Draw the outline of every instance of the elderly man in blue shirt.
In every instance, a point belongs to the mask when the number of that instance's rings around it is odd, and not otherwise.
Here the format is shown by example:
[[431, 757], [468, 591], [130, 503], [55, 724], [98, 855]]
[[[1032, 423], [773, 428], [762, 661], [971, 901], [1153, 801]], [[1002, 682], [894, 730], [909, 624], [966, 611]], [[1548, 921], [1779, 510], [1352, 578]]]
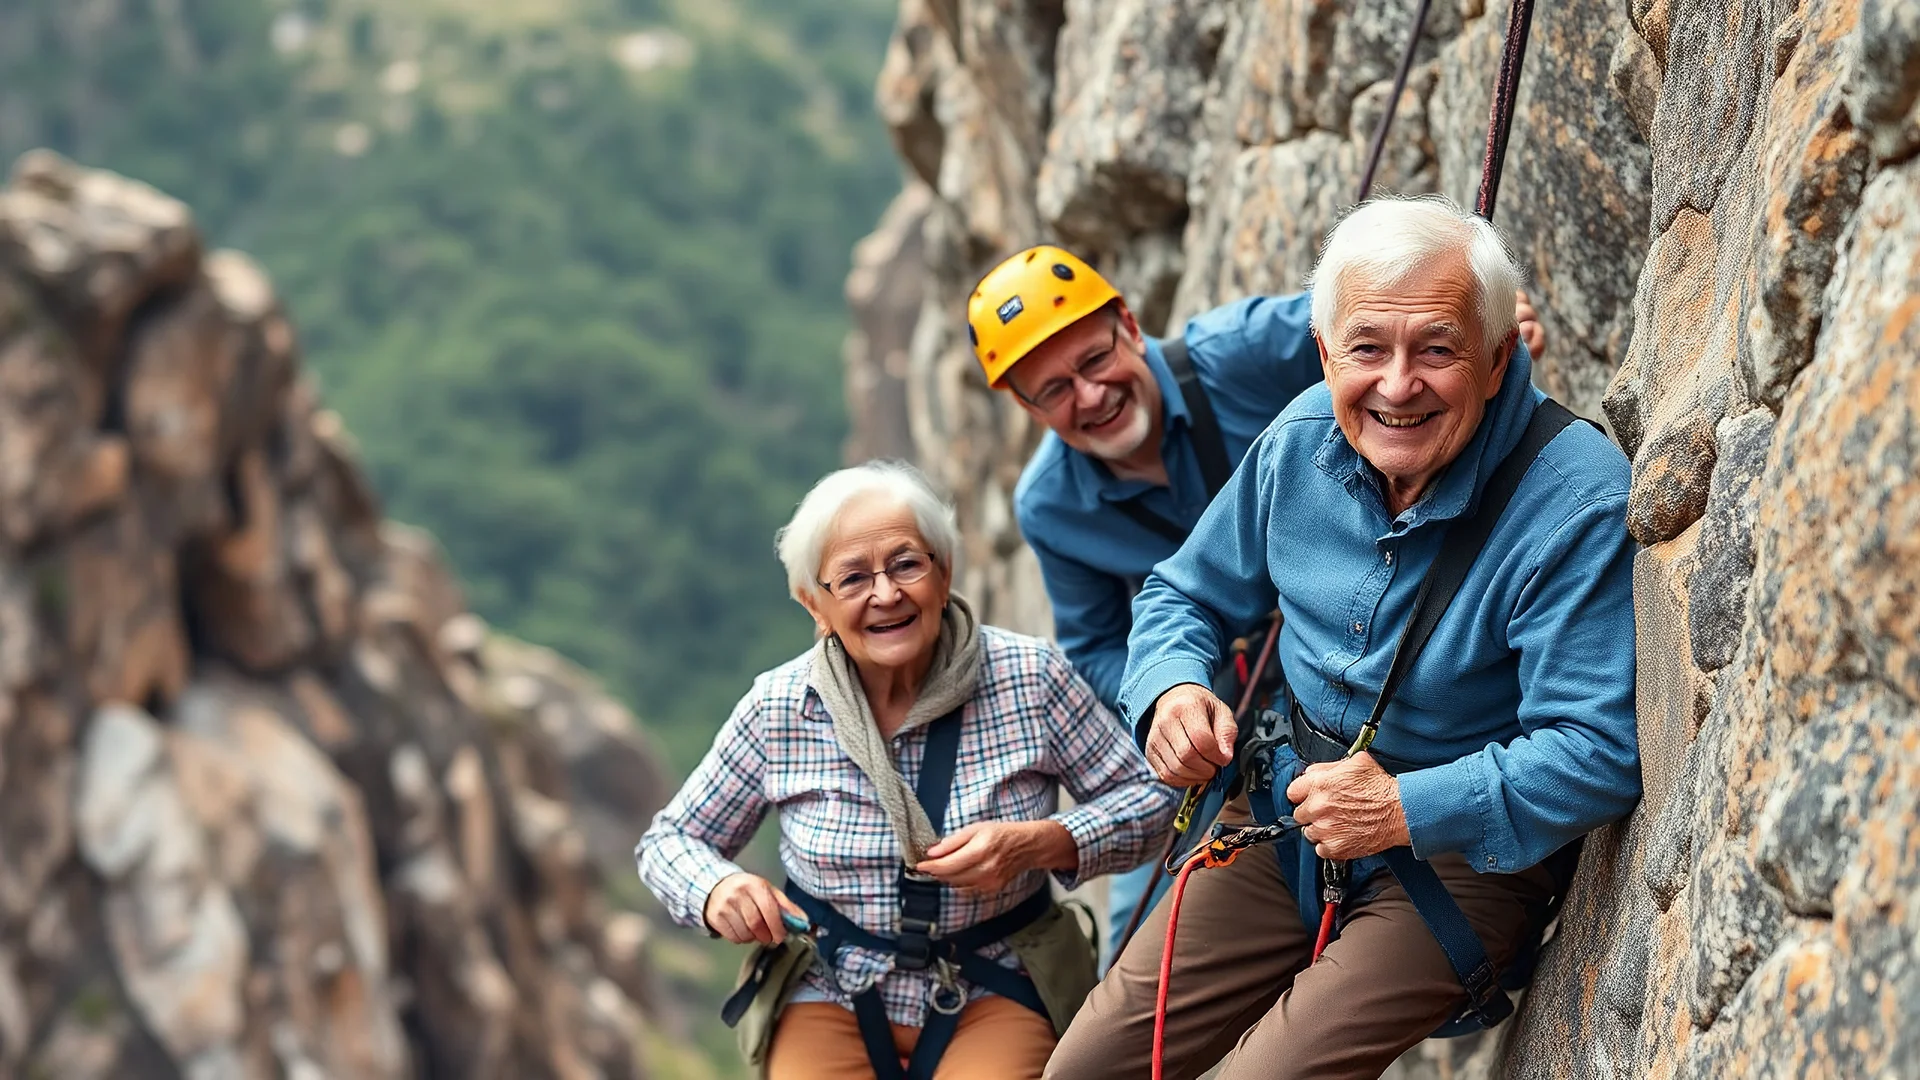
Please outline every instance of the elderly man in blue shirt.
[[[1250, 297], [1195, 316], [1176, 338], [1146, 337], [1118, 291], [1082, 259], [1045, 244], [1016, 254], [989, 271], [971, 296], [968, 315], [974, 346], [990, 385], [1008, 391], [1048, 431], [1014, 490], [1014, 508], [1022, 533], [1037, 557], [1053, 611], [1056, 637], [1072, 663], [1106, 705], [1117, 709], [1132, 620], [1131, 601], [1154, 566], [1175, 552], [1254, 441], [1288, 403], [1322, 378], [1320, 359], [1309, 331], [1309, 295]], [[1155, 861], [1113, 879], [1108, 953], [1116, 952], [1136, 906], [1168, 880]], [[1546, 339], [1522, 292], [1513, 305], [1521, 334], [1537, 353]]]
[[[1630, 468], [1618, 450], [1590, 425], [1571, 423], [1539, 449], [1413, 666], [1386, 705], [1372, 747], [1355, 753], [1417, 596], [1450, 526], [1471, 522], [1500, 465], [1521, 442], [1541, 401], [1512, 313], [1520, 272], [1493, 226], [1439, 198], [1374, 200], [1348, 215], [1331, 234], [1315, 273], [1309, 337], [1325, 377], [1266, 427], [1178, 553], [1156, 567], [1135, 600], [1121, 706], [1155, 771], [1169, 784], [1201, 784], [1232, 763], [1245, 735], [1208, 685], [1233, 631], [1277, 606], [1284, 618], [1277, 654], [1288, 690], [1286, 740], [1267, 747], [1272, 808], [1304, 826], [1273, 858], [1262, 851], [1193, 875], [1180, 918], [1165, 1030], [1166, 1076], [1197, 1077], [1229, 1052], [1223, 1077], [1371, 1077], [1456, 1015], [1470, 999], [1448, 950], [1429, 927], [1430, 896], [1411, 898], [1399, 879], [1425, 873], [1497, 972], [1526, 947], [1552, 897], [1563, 891], [1567, 845], [1628, 811], [1640, 793], [1633, 695], [1632, 545], [1623, 524]], [[1137, 1071], [1150, 1052], [1167, 905], [1160, 905], [1089, 1000], [1048, 1066], [1049, 1078], [1101, 1077]], [[1311, 964], [1329, 880], [1340, 934]], [[1242, 794], [1221, 818], [1244, 822], [1255, 809]]]

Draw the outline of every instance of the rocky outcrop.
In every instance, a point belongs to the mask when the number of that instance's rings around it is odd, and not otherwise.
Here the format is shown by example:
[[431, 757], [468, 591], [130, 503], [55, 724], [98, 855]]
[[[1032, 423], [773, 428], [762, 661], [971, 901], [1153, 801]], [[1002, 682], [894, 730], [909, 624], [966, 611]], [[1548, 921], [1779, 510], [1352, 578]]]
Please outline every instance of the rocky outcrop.
[[664, 781], [624, 710], [558, 657], [492, 634], [465, 606], [431, 537], [382, 521], [339, 423], [300, 375], [294, 332], [260, 269], [237, 252], [204, 252], [186, 207], [140, 184], [36, 152], [21, 159], [0, 199], [0, 1075], [56, 1078], [634, 1077], [646, 1075], [638, 1048], [648, 1001], [638, 916], [611, 912], [600, 897], [599, 865], [626, 866], [633, 829], [665, 798]]
[[[1542, 387], [1606, 425], [1635, 463], [1629, 525], [1638, 541], [1639, 700], [1646, 797], [1634, 816], [1589, 838], [1579, 886], [1522, 1014], [1492, 1037], [1419, 1047], [1398, 1068], [1406, 1075], [1605, 1076], [1896, 1076], [1920, 1072], [1920, 971], [1910, 949], [1920, 888], [1920, 658], [1916, 607], [1920, 378], [1920, 14], [1902, 0], [1573, 3], [1539, 5], [1499, 209], [1551, 338]], [[1368, 136], [1382, 107], [1415, 0], [1048, 3], [904, 2], [879, 97], [907, 161], [935, 196], [924, 227], [924, 289], [906, 365], [916, 451], [958, 497], [967, 538], [962, 578], [990, 621], [1046, 632], [1044, 596], [1006, 505], [1035, 433], [1025, 416], [980, 381], [961, 326], [967, 289], [997, 258], [1042, 239], [1075, 245], [1113, 276], [1152, 331], [1242, 294], [1298, 288], [1325, 232], [1351, 199]], [[1507, 4], [1437, 0], [1386, 150], [1379, 186], [1472, 200]]]

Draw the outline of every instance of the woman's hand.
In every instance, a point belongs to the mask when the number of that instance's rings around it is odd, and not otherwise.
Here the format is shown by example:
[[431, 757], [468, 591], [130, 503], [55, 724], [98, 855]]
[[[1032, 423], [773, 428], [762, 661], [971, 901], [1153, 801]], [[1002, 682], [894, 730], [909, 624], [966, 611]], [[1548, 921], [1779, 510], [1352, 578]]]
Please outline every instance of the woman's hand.
[[1078, 845], [1065, 827], [1052, 819], [1026, 822], [980, 822], [961, 828], [926, 850], [926, 858], [914, 868], [949, 885], [990, 893], [1000, 890], [1019, 875], [1037, 869], [1068, 871], [1079, 865]]
[[786, 933], [781, 914], [783, 909], [803, 918], [805, 913], [763, 878], [746, 872], [737, 872], [722, 879], [709, 894], [702, 914], [708, 926], [728, 941], [738, 944], [760, 943], [770, 946], [785, 940]]

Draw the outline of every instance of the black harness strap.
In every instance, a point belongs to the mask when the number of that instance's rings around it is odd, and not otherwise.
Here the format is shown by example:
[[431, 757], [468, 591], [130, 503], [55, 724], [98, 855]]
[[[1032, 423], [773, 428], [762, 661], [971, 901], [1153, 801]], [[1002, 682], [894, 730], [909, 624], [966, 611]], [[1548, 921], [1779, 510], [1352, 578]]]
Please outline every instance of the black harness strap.
[[[818, 931], [828, 965], [838, 950], [853, 947], [894, 954], [896, 970], [923, 971], [937, 963], [949, 966], [959, 979], [1048, 1015], [1031, 979], [982, 956], [978, 950], [1018, 932], [1052, 910], [1050, 890], [1043, 887], [1007, 912], [943, 935], [939, 923], [944, 884], [903, 867], [898, 882], [901, 906], [897, 937], [889, 938], [871, 933], [789, 880], [783, 890], [806, 912]], [[954, 1035], [965, 996], [961, 991], [957, 1001], [942, 1000], [937, 988], [912, 1055], [903, 1070], [877, 984], [851, 998], [856, 1021], [877, 1080], [931, 1080], [940, 1059]], [[928, 726], [927, 741], [914, 791], [936, 833], [942, 832], [958, 763], [962, 710], [957, 708]]]
[[[1483, 490], [1475, 514], [1455, 520], [1448, 528], [1437, 556], [1422, 581], [1377, 700], [1354, 746], [1370, 745], [1386, 709], [1464, 581], [1517, 488], [1542, 449], [1577, 417], [1558, 402], [1548, 399], [1536, 407], [1519, 442], [1498, 465]], [[1478, 935], [1429, 864], [1415, 857], [1410, 848], [1393, 848], [1382, 856], [1446, 955], [1468, 996], [1466, 1011], [1475, 1026], [1491, 1028], [1512, 1013], [1512, 1005]], [[1454, 1035], [1452, 1023], [1441, 1031]]]
[[1162, 352], [1179, 388], [1189, 414], [1194, 443], [1206, 489], [1210, 499], [1224, 488], [1232, 473], [1220, 427], [1208, 397], [1191, 362], [1184, 334], [1162, 340]]
[[[1161, 339], [1162, 353], [1175, 380], [1187, 410], [1194, 445], [1209, 500], [1216, 496], [1230, 478], [1232, 469], [1216, 414], [1192, 364], [1183, 335]], [[1114, 503], [1115, 508], [1138, 524], [1178, 545], [1184, 543], [1189, 531], [1149, 509], [1135, 497]]]

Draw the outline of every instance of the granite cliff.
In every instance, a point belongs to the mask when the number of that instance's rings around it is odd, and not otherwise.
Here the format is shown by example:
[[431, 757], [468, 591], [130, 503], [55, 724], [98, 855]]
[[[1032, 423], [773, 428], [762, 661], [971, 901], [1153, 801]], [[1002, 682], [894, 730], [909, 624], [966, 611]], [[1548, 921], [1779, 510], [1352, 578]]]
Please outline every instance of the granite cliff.
[[[1607, 427], [1633, 461], [1639, 714], [1646, 796], [1633, 817], [1590, 838], [1575, 896], [1520, 1016], [1489, 1037], [1421, 1046], [1398, 1066], [1407, 1076], [1920, 1076], [1920, 819], [1920, 481], [1920, 5], [1908, 0], [1572, 0], [1539, 5], [1498, 214], [1526, 264], [1552, 343], [1541, 386]], [[910, 174], [908, 189], [861, 252], [849, 292], [862, 323], [845, 357], [854, 401], [905, 401], [854, 432], [859, 451], [913, 454], [956, 493], [967, 537], [961, 583], [991, 621], [1044, 634], [1050, 623], [1037, 571], [1009, 511], [1008, 496], [1038, 433], [1022, 413], [984, 387], [961, 321], [967, 290], [998, 257], [1047, 239], [1093, 256], [1154, 332], [1242, 294], [1296, 289], [1353, 188], [1415, 0], [999, 0], [904, 0], [877, 96]], [[1377, 184], [1472, 200], [1507, 4], [1436, 0]]]
[[601, 897], [601, 866], [628, 873], [632, 835], [665, 797], [665, 781], [625, 710], [558, 656], [490, 633], [469, 611], [430, 536], [383, 520], [340, 424], [301, 374], [292, 325], [256, 264], [234, 251], [204, 251], [186, 206], [142, 184], [36, 152], [21, 158], [0, 198], [0, 1076], [68, 1080], [173, 1078], [640, 1077], [650, 999], [640, 916], [612, 911]]

